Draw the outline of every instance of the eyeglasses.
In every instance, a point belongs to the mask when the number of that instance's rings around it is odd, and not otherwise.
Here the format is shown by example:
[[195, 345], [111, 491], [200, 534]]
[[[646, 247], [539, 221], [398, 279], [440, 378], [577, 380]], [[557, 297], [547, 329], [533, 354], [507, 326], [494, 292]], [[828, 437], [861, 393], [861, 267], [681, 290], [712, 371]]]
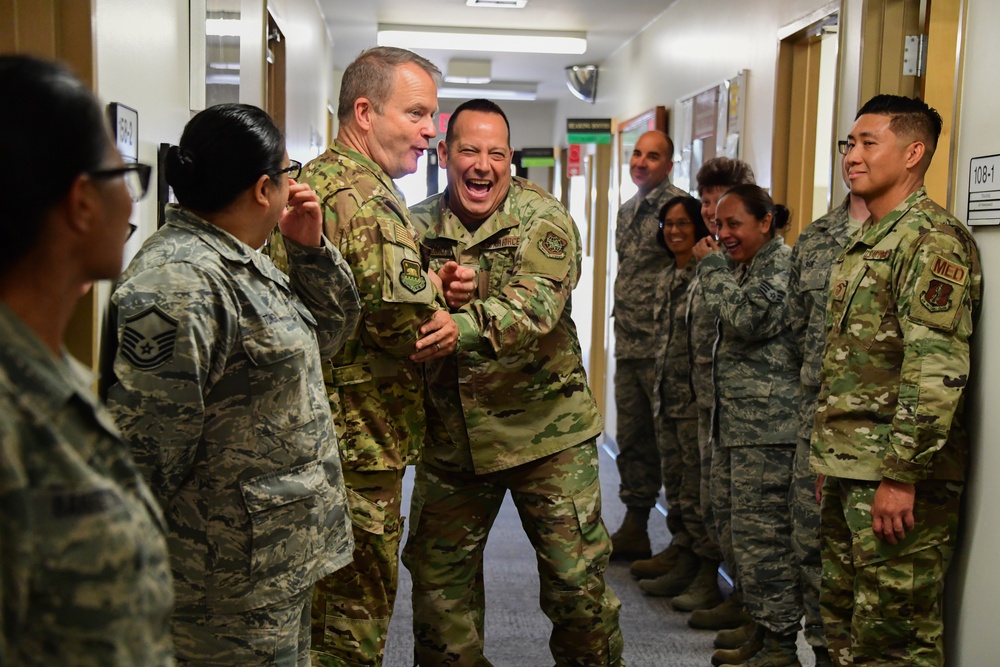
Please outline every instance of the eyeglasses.
[[693, 223], [690, 221], [685, 220], [678, 222], [660, 222], [660, 228], [663, 229], [673, 230], [674, 229], [681, 229], [692, 225]]
[[842, 155], [846, 156], [850, 150], [851, 146], [850, 142], [846, 140], [842, 140], [837, 142], [838, 151]]
[[125, 183], [133, 202], [138, 202], [144, 197], [148, 190], [152, 168], [149, 164], [138, 163], [131, 163], [122, 167], [88, 172], [91, 177], [97, 179], [110, 179], [124, 176]]
[[299, 178], [301, 171], [302, 165], [300, 161], [290, 159], [290, 166], [282, 169], [274, 173], [274, 177], [284, 173], [287, 173], [291, 179], [295, 180]]

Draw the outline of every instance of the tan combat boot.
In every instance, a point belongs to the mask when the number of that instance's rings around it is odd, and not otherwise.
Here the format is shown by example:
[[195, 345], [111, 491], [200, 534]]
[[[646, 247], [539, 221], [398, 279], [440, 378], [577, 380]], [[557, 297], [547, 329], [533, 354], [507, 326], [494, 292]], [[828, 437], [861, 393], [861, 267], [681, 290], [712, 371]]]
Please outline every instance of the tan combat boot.
[[718, 585], [718, 569], [719, 563], [715, 561], [700, 559], [699, 566], [696, 574], [682, 593], [673, 599], [671, 603], [674, 609], [681, 611], [691, 611], [705, 609], [711, 609], [723, 601], [722, 595]]
[[698, 571], [700, 560], [692, 550], [685, 547], [680, 547], [675, 566], [669, 572], [654, 579], [646, 579], [639, 582], [640, 589], [647, 595], [663, 597], [670, 597], [680, 594], [688, 587]]
[[668, 573], [676, 564], [678, 554], [681, 548], [672, 542], [667, 548], [648, 559], [638, 560], [632, 563], [630, 570], [631, 575], [635, 578], [640, 580], [645, 579], [652, 579]]
[[627, 560], [648, 559], [651, 555], [651, 547], [647, 527], [650, 508], [628, 507], [626, 515], [620, 528], [611, 536], [613, 548], [611, 560]]
[[763, 645], [753, 656], [746, 659], [742, 662], [730, 663], [721, 663], [733, 667], [802, 667], [797, 655], [796, 632], [781, 635], [764, 628]]
[[754, 635], [757, 631], [758, 627], [756, 622], [752, 621], [734, 629], [719, 630], [713, 643], [714, 647], [718, 649], [735, 649], [740, 647], [747, 643]]
[[716, 666], [740, 664], [756, 655], [764, 647], [764, 637], [765, 633], [764, 629], [754, 623], [753, 630], [745, 642], [736, 648], [728, 649], [719, 649], [713, 652], [711, 659], [711, 663]]
[[752, 620], [748, 613], [742, 608], [742, 603], [735, 594], [727, 600], [710, 609], [693, 611], [688, 620], [688, 626], [697, 629], [719, 630], [736, 628], [747, 623]]

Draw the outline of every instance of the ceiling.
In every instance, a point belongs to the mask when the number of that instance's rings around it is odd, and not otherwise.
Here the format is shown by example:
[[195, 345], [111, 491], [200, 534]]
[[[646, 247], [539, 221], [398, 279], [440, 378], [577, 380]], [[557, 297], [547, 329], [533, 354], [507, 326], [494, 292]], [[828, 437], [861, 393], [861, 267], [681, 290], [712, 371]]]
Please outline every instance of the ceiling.
[[523, 9], [467, 7], [466, 0], [318, 0], [334, 42], [335, 67], [342, 71], [362, 50], [376, 45], [377, 23], [435, 26], [573, 31], [586, 31], [588, 40], [587, 52], [581, 55], [556, 55], [434, 50], [419, 50], [420, 54], [432, 61], [445, 73], [450, 58], [491, 59], [493, 81], [538, 82], [538, 100], [556, 100], [571, 97], [565, 82], [565, 66], [601, 63], [677, 0], [529, 0]]

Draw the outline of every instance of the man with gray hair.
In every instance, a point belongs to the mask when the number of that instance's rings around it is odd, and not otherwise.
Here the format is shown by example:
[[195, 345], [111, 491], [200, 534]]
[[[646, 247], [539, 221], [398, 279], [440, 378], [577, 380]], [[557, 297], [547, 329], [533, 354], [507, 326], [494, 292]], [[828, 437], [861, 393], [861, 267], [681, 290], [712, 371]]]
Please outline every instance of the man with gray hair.
[[[419, 460], [425, 432], [423, 362], [453, 353], [458, 336], [457, 327], [447, 309], [437, 276], [425, 273], [403, 198], [391, 180], [416, 171], [418, 159], [436, 133], [432, 116], [437, 110], [437, 83], [441, 72], [427, 60], [402, 48], [378, 47], [365, 51], [344, 71], [338, 109], [339, 133], [327, 151], [304, 167], [301, 177], [318, 193], [323, 205], [325, 235], [336, 245], [352, 269], [362, 305], [361, 320], [341, 351], [324, 363], [324, 375], [339, 441], [355, 540], [354, 563], [317, 582], [311, 611], [313, 665], [381, 665], [398, 580], [398, 549], [402, 531], [400, 511], [404, 467]], [[459, 279], [456, 289], [472, 289]]]

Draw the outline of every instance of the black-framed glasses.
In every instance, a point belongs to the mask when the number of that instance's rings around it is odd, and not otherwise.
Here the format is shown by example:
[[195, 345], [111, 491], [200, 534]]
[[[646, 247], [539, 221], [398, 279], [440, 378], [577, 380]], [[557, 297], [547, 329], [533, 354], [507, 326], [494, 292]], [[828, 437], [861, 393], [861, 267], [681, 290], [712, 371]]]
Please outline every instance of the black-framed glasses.
[[674, 222], [660, 221], [660, 229], [662, 230], [667, 229], [671, 230], [676, 229], [682, 229], [693, 225], [692, 221], [686, 220]]
[[846, 156], [850, 149], [850, 142], [846, 140], [841, 140], [837, 142], [838, 150], [840, 154]]
[[97, 179], [109, 179], [123, 177], [133, 202], [138, 202], [144, 197], [148, 190], [152, 170], [152, 166], [142, 163], [130, 163], [122, 167], [88, 172], [91, 177]]
[[290, 166], [277, 171], [274, 175], [277, 176], [284, 173], [287, 173], [291, 179], [296, 180], [299, 178], [302, 166], [301, 162], [296, 160], [290, 159]]

